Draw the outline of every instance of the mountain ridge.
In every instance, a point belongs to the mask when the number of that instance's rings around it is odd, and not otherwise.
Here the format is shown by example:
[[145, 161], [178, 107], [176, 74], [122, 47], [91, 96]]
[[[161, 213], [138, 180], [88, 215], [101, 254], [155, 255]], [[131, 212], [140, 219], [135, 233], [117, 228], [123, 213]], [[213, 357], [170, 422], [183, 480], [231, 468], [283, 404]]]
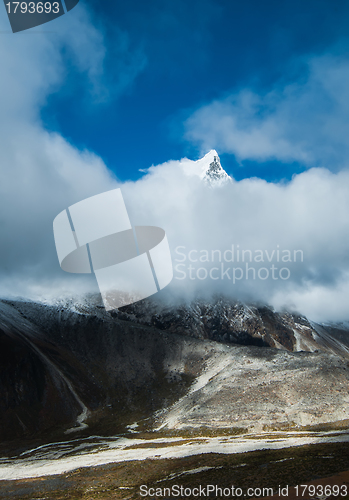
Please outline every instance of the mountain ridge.
[[[1, 437], [4, 445], [10, 440], [20, 439], [23, 447], [26, 439], [47, 440], [93, 435], [106, 435], [143, 430], [201, 428], [244, 428], [249, 432], [259, 432], [265, 428], [300, 428], [307, 425], [332, 424], [349, 421], [349, 371], [346, 345], [323, 326], [312, 324], [305, 318], [292, 313], [277, 313], [266, 306], [255, 306], [239, 303], [220, 297], [214, 302], [197, 301], [172, 308], [148, 299], [113, 312], [106, 312], [98, 295], [56, 301], [52, 304], [23, 301], [0, 300], [0, 340], [4, 347], [2, 355], [7, 362], [0, 370], [0, 393], [8, 398], [0, 404]], [[26, 361], [29, 357], [39, 369], [37, 377], [32, 377]], [[27, 397], [36, 401], [28, 413]], [[20, 345], [26, 345], [25, 351], [16, 354]], [[12, 366], [24, 366], [24, 371], [13, 370]], [[82, 420], [82, 404], [87, 409]], [[25, 394], [20, 388], [26, 386]]]

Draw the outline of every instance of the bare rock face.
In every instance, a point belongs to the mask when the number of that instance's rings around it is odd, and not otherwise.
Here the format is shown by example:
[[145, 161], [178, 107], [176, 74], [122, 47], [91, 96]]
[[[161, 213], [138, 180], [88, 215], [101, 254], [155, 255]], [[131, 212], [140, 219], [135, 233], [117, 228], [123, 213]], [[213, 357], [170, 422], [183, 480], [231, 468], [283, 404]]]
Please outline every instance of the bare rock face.
[[[20, 328], [10, 327], [10, 322], [1, 317], [0, 328], [0, 440], [3, 441], [24, 436], [30, 437], [44, 431], [51, 431], [55, 428], [64, 428], [79, 415], [79, 408], [65, 380], [54, 368], [50, 362], [46, 362], [31, 342], [28, 334], [30, 325], [23, 320]], [[7, 311], [10, 317], [12, 311]]]

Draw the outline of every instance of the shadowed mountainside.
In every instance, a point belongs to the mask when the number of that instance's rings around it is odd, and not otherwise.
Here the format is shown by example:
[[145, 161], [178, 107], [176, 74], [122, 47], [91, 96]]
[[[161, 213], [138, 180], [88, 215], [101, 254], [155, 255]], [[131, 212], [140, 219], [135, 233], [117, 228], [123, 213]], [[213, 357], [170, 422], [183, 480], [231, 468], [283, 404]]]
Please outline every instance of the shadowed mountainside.
[[[58, 439], [68, 432], [74, 436], [94, 433], [111, 434], [125, 431], [130, 424], [139, 429], [227, 428], [258, 430], [265, 428], [303, 426], [346, 421], [349, 417], [347, 352], [345, 332], [332, 327], [340, 341], [331, 336], [327, 327], [313, 324], [305, 318], [289, 313], [277, 313], [266, 307], [248, 306], [219, 299], [213, 304], [198, 303], [171, 309], [147, 300], [111, 313], [107, 313], [96, 298], [90, 297], [79, 301], [61, 301], [51, 305], [24, 301], [0, 301], [0, 342], [1, 346], [0, 375], [0, 409], [1, 437], [2, 442], [20, 438], [52, 439], [53, 433]], [[297, 350], [320, 351], [316, 352], [292, 352]]]

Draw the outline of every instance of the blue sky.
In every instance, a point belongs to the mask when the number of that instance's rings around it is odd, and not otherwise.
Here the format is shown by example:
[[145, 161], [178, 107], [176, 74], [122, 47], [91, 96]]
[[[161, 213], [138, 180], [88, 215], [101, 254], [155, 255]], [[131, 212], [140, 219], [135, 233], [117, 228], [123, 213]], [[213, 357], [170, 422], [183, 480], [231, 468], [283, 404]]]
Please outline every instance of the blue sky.
[[[58, 131], [72, 143], [97, 153], [121, 180], [136, 179], [140, 176], [139, 170], [172, 159], [178, 159], [185, 156], [195, 160], [207, 149], [216, 148], [221, 157], [224, 168], [237, 179], [254, 176], [273, 181], [287, 179], [309, 167], [301, 159], [272, 157], [256, 158], [241, 157], [229, 148], [221, 147], [217, 138], [206, 142], [188, 136], [185, 126], [186, 120], [199, 109], [212, 102], [247, 89], [258, 95], [263, 95], [304, 79], [308, 71], [307, 62], [315, 57], [327, 54], [345, 55], [348, 48], [349, 3], [345, 1], [317, 1], [201, 0], [151, 0], [147, 2], [136, 0], [108, 2], [81, 0], [90, 9], [92, 21], [104, 37], [105, 55], [104, 59], [103, 90], [95, 94], [86, 87], [84, 78], [76, 69], [68, 54], [63, 54], [67, 70], [65, 84], [50, 95], [42, 112], [42, 119], [48, 129]], [[321, 99], [317, 106], [322, 107]]]

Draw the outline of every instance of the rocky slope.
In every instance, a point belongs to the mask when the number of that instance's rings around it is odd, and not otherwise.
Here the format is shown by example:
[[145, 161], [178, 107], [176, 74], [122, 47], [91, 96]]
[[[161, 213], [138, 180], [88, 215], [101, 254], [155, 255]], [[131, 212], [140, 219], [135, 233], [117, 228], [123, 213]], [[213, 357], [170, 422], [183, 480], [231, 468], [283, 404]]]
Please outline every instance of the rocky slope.
[[255, 347], [244, 347], [234, 348], [220, 344], [208, 358], [203, 372], [196, 379], [187, 394], [175, 403], [158, 414], [157, 428], [181, 429], [192, 428], [211, 428], [242, 429], [246, 431], [260, 432], [266, 430], [288, 430], [328, 423], [337, 424], [341, 423], [347, 428], [349, 421], [349, 372], [348, 363], [333, 355], [318, 353], [295, 353]]
[[147, 300], [111, 313], [106, 312], [96, 297], [86, 297], [78, 300], [60, 301], [50, 304], [19, 301], [0, 301], [0, 339], [1, 345], [0, 384], [0, 425], [2, 441], [42, 436], [43, 440], [51, 439], [54, 431], [58, 438], [68, 432], [73, 436], [97, 433], [104, 434], [118, 433], [135, 423], [132, 429], [161, 428], [235, 427], [256, 430], [266, 427], [315, 425], [324, 423], [345, 422], [349, 419], [348, 402], [349, 377], [345, 329], [316, 325], [295, 314], [274, 312], [268, 307], [249, 306], [219, 298], [213, 303], [197, 302], [172, 308]]

